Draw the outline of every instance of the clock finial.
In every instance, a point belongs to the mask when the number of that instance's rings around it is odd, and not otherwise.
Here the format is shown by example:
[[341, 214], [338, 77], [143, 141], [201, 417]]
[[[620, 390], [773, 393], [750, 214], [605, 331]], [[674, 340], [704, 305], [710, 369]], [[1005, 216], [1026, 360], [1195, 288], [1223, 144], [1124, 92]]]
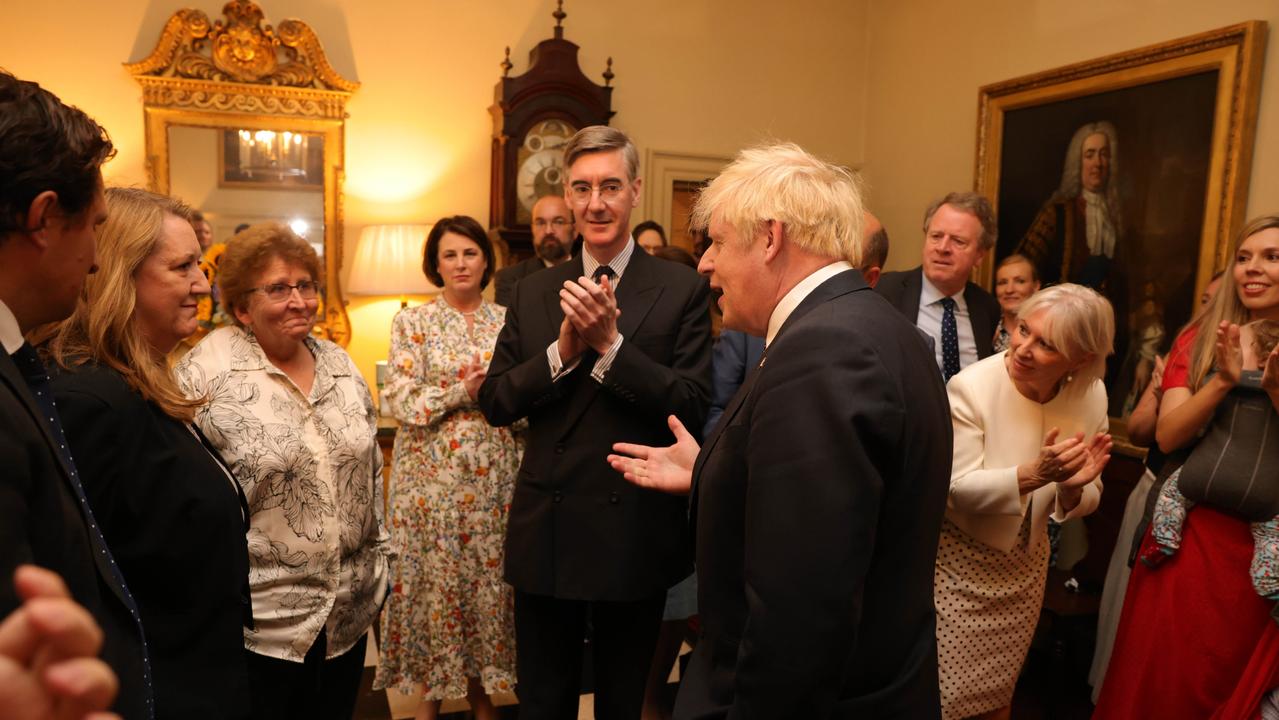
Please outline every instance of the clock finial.
[[563, 4], [563, 0], [557, 0], [557, 8], [552, 14], [556, 21], [556, 25], [554, 29], [554, 37], [557, 39], [563, 39], [563, 33], [562, 22], [567, 15], [562, 8]]
[[611, 69], [613, 61], [611, 56], [607, 58], [607, 64], [605, 72], [603, 73], [603, 77], [605, 80], [605, 86], [607, 87], [611, 86], [611, 81], [615, 76]]
[[505, 78], [509, 75], [509, 70], [513, 68], [513, 64], [510, 60], [510, 48], [508, 45], [505, 49], [505, 56], [500, 66], [503, 70], [502, 77]]

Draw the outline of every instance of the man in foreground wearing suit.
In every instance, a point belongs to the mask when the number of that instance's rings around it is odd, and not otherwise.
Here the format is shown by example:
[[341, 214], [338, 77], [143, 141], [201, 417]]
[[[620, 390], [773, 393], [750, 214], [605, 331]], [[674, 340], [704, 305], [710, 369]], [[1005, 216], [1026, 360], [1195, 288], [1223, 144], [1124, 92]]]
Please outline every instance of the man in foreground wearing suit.
[[514, 587], [521, 719], [577, 718], [584, 630], [588, 612], [594, 632], [595, 718], [637, 720], [668, 588], [688, 574], [686, 501], [627, 483], [604, 463], [612, 442], [619, 439], [648, 444], [669, 444], [668, 414], [699, 428], [709, 403], [710, 332], [707, 283], [690, 268], [657, 259], [638, 249], [629, 233], [631, 211], [639, 202], [641, 185], [636, 148], [624, 134], [610, 127], [594, 126], [579, 131], [565, 146], [565, 197], [572, 205], [585, 250], [567, 263], [526, 277], [515, 286], [506, 320], [479, 396], [480, 408], [494, 426], [529, 418], [528, 441], [509, 512], [504, 576]]
[[46, 90], [0, 71], [0, 346], [0, 548], [0, 615], [7, 615], [34, 597], [33, 590], [14, 587], [16, 566], [33, 563], [61, 576], [72, 599], [85, 608], [104, 632], [102, 658], [118, 674], [120, 691], [114, 709], [128, 719], [151, 717], [151, 695], [142, 634], [132, 599], [84, 500], [73, 461], [65, 446], [44, 367], [23, 334], [41, 325], [63, 319], [72, 312], [87, 275], [96, 267], [96, 228], [107, 217], [100, 167], [114, 151], [103, 129], [80, 110], [67, 106]]
[[989, 203], [981, 194], [956, 191], [932, 203], [925, 214], [922, 265], [912, 270], [884, 273], [874, 289], [933, 339], [937, 365], [946, 380], [963, 368], [992, 354], [994, 334], [1001, 317], [1001, 308], [992, 295], [968, 280], [973, 270], [994, 246], [996, 237], [995, 216]]
[[533, 205], [531, 226], [533, 235], [534, 256], [512, 266], [501, 269], [495, 274], [495, 302], [509, 308], [514, 285], [528, 275], [569, 261], [575, 231], [572, 214], [563, 196], [547, 195], [537, 200]]
[[676, 418], [669, 419], [678, 443], [664, 449], [619, 442], [609, 462], [632, 483], [677, 492], [691, 489], [703, 633], [677, 696], [675, 718], [936, 718], [940, 716], [933, 600], [934, 561], [951, 468], [951, 435], [946, 394], [922, 335], [872, 291], [846, 258], [860, 257], [862, 206], [858, 184], [848, 171], [815, 158], [793, 144], [745, 150], [704, 190], [694, 210], [694, 224], [708, 226], [712, 242], [699, 268], [723, 294], [724, 326], [767, 337], [766, 353], [700, 449]]

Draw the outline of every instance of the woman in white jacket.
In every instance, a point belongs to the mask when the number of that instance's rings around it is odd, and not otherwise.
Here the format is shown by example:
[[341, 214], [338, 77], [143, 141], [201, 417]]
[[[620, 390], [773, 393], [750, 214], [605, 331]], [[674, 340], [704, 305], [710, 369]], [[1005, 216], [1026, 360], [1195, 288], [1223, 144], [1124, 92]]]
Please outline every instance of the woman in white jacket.
[[1009, 351], [972, 364], [948, 383], [954, 435], [954, 453], [950, 493], [939, 548], [935, 579], [938, 645], [943, 718], [1008, 718], [1015, 683], [1027, 653], [1041, 606], [1049, 556], [1048, 517], [1060, 522], [1089, 514], [1098, 506], [1102, 486], [1100, 475], [1110, 456], [1106, 393], [1101, 377], [1113, 346], [1114, 320], [1111, 304], [1093, 290], [1078, 285], [1063, 284], [1044, 289], [1022, 303]]

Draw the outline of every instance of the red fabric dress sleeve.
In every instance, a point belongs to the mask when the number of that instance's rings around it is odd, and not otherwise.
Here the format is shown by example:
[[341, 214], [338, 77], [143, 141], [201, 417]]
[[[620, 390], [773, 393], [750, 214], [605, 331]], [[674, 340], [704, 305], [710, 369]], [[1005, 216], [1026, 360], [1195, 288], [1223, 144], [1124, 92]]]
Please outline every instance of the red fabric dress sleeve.
[[1189, 376], [1191, 356], [1193, 352], [1194, 339], [1197, 333], [1197, 327], [1192, 326], [1185, 329], [1174, 342], [1167, 359], [1162, 382], [1162, 390], [1166, 391], [1172, 388], [1183, 387], [1189, 387]]

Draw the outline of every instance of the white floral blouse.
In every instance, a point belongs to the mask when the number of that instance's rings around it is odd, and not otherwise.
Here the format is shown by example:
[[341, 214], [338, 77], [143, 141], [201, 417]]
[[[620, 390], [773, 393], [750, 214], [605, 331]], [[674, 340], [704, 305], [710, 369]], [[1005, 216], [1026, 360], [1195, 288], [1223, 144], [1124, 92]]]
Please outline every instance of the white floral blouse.
[[315, 358], [315, 378], [309, 397], [302, 394], [288, 376], [269, 362], [252, 333], [237, 327], [223, 327], [209, 334], [174, 368], [183, 390], [191, 397], [207, 395], [209, 400], [197, 413], [196, 424], [221, 453], [244, 488], [251, 514], [248, 538], [254, 629], [245, 629], [245, 645], [251, 652], [300, 663], [324, 627], [329, 658], [345, 653], [365, 634], [377, 615], [386, 593], [388, 536], [381, 523], [382, 455], [376, 440], [376, 417], [369, 389], [348, 354], [334, 343], [307, 338], [305, 342]]

